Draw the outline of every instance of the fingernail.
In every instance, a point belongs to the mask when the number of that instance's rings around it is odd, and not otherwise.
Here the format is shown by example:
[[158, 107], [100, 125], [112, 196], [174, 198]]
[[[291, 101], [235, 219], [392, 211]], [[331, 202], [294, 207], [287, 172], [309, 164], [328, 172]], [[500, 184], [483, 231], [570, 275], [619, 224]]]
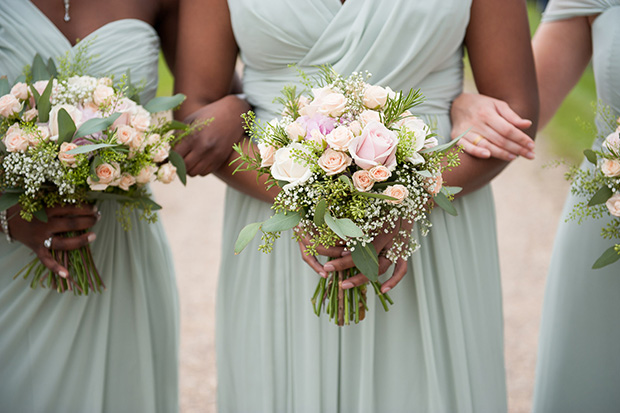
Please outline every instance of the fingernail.
[[92, 233], [88, 235], [87, 239], [89, 243], [93, 242], [96, 238], [96, 234]]
[[97, 221], [99, 221], [102, 217], [102, 215], [100, 211], [97, 211]]
[[510, 159], [508, 160], [512, 160], [516, 159], [516, 156], [513, 154], [509, 154], [508, 158]]
[[389, 287], [382, 287], [381, 290], [382, 293], [384, 294], [390, 291], [392, 289]]
[[93, 208], [93, 211], [96, 213], [98, 213], [98, 208], [96, 204]]
[[349, 289], [354, 287], [353, 283], [352, 283], [349, 281], [343, 281], [342, 284], [341, 283], [343, 289]]
[[327, 273], [322, 271], [318, 273], [320, 274], [319, 275], [324, 278], [327, 278]]
[[342, 257], [347, 256], [351, 254], [351, 252], [347, 250], [346, 250], [342, 252], [341, 255]]
[[534, 159], [535, 157], [535, 156], [534, 152], [528, 152], [526, 155], [527, 158], [530, 159]]
[[335, 267], [331, 264], [328, 263], [323, 266], [323, 269], [328, 272], [332, 272], [335, 271]]
[[528, 149], [533, 150], [535, 148], [535, 144], [532, 142], [531, 142], [527, 144]]
[[63, 271], [59, 271], [58, 274], [59, 276], [63, 278], [67, 278], [68, 275], [67, 272]]

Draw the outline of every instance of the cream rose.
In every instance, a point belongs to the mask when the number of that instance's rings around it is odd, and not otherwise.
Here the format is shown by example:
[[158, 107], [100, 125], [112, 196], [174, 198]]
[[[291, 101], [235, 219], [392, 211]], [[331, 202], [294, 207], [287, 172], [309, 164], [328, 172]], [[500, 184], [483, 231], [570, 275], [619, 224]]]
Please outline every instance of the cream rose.
[[107, 77], [102, 77], [97, 79], [97, 84], [100, 85], [107, 86], [111, 86], [113, 85], [113, 81], [111, 78]]
[[148, 135], [148, 136], [145, 143], [146, 146], [151, 146], [157, 144], [161, 139], [161, 135], [156, 133], [152, 133], [154, 134]]
[[344, 95], [340, 93], [333, 92], [323, 97], [318, 106], [317, 112], [324, 115], [334, 117], [338, 117], [343, 114], [346, 108], [346, 99]]
[[67, 152], [78, 147], [75, 143], [63, 142], [61, 145], [58, 155], [59, 160], [66, 166], [74, 167], [78, 166], [76, 165], [77, 160], [74, 154], [68, 154]]
[[146, 166], [141, 169], [139, 173], [136, 177], [136, 182], [140, 184], [146, 184], [150, 182], [154, 179], [155, 175], [154, 175], [157, 168], [153, 166]]
[[610, 177], [614, 177], [620, 175], [620, 163], [618, 160], [608, 159], [603, 159], [600, 166], [602, 171], [605, 176]]
[[277, 150], [274, 156], [274, 163], [271, 167], [271, 175], [277, 180], [289, 182], [289, 184], [286, 184], [283, 189], [287, 190], [307, 181], [312, 175], [311, 171], [309, 167], [300, 163], [301, 161], [292, 155], [292, 150], [307, 152], [307, 150], [301, 143], [293, 143], [288, 146]]
[[368, 171], [370, 175], [371, 179], [372, 179], [377, 182], [381, 182], [386, 180], [392, 176], [391, 171], [383, 165], [379, 165], [372, 168]]
[[104, 105], [110, 100], [113, 95], [114, 97], [114, 91], [112, 87], [104, 85], [98, 84], [95, 88], [93, 92], [93, 102], [98, 106]]
[[362, 125], [365, 126], [373, 122], [379, 122], [380, 124], [380, 116], [379, 112], [371, 110], [366, 110], [361, 113], [359, 118], [361, 122]]
[[257, 145], [260, 153], [261, 161], [261, 167], [270, 167], [274, 162], [274, 156], [276, 151], [275, 147], [261, 142]]
[[49, 117], [50, 120], [49, 125], [51, 135], [58, 136], [59, 134], [58, 117], [58, 113], [60, 109], [64, 109], [69, 115], [75, 124], [76, 128], [80, 127], [82, 123], [82, 119], [83, 115], [81, 111], [76, 107], [72, 105], [66, 104], [55, 106], [51, 109]]
[[137, 151], [145, 147], [144, 140], [145, 142], [145, 137], [143, 133], [139, 132], [136, 132], [135, 136], [133, 138], [130, 143], [130, 147], [133, 151]]
[[141, 132], [145, 132], [149, 127], [151, 123], [151, 117], [150, 113], [141, 107], [136, 107], [136, 113], [132, 115], [130, 123], [135, 129]]
[[360, 170], [355, 172], [352, 176], [353, 185], [357, 190], [362, 192], [366, 192], [372, 188], [374, 184], [374, 182], [370, 175], [368, 171], [364, 170]]
[[20, 112], [22, 108], [22, 104], [16, 97], [9, 93], [9, 94], [0, 97], [0, 116], [5, 117], [3, 118], [8, 118]]
[[17, 127], [11, 127], [7, 132], [3, 140], [8, 152], [25, 152], [29, 146], [29, 140], [24, 131]]
[[305, 126], [300, 124], [299, 122], [293, 122], [286, 126], [285, 130], [288, 136], [293, 142], [297, 142], [304, 139], [306, 135], [306, 130]]
[[615, 131], [607, 136], [603, 144], [608, 150], [618, 152], [620, 149], [620, 133], [619, 131]]
[[90, 176], [86, 179], [91, 189], [95, 191], [101, 191], [105, 190], [109, 186], [118, 186], [120, 179], [120, 166], [115, 163], [110, 164], [108, 163], [103, 163], [96, 167], [95, 173], [99, 181], [96, 182], [92, 180]]
[[169, 154], [171, 148], [169, 143], [167, 141], [163, 141], [158, 144], [158, 145], [151, 149], [151, 154], [154, 162], [162, 162], [166, 159], [168, 158]]
[[409, 194], [407, 189], [405, 186], [398, 184], [391, 186], [387, 187], [383, 192], [383, 194], [391, 197], [396, 199], [392, 200], [386, 200], [386, 202], [395, 204], [399, 204], [403, 202], [403, 201]]
[[170, 183], [174, 180], [177, 170], [175, 166], [170, 163], [166, 163], [160, 167], [157, 173], [157, 180], [161, 182], [166, 184]]
[[128, 191], [130, 187], [136, 183], [136, 178], [131, 175], [128, 173], [123, 173], [120, 178], [118, 186], [124, 191]]
[[321, 156], [318, 161], [319, 166], [325, 171], [328, 176], [337, 174], [345, 170], [352, 162], [352, 158], [342, 152], [331, 149], [327, 149]]
[[359, 121], [353, 121], [349, 123], [348, 127], [354, 136], [358, 136], [360, 135], [362, 131], [362, 127]]
[[617, 217], [620, 217], [620, 193], [616, 193], [606, 201], [606, 205], [610, 213], [611, 214]]
[[363, 98], [363, 102], [366, 107], [370, 109], [379, 109], [384, 107], [387, 101], [388, 95], [388, 91], [384, 88], [380, 86], [372, 85], [367, 87], [364, 93]]
[[22, 118], [23, 116], [23, 120], [29, 122], [34, 120], [38, 115], [38, 111], [35, 107], [24, 112]]
[[40, 125], [36, 128], [38, 128], [38, 137], [43, 141], [47, 141], [50, 139], [51, 135], [51, 133], [48, 127], [44, 125]]
[[25, 83], [21, 82], [17, 82], [11, 89], [9, 93], [18, 99], [23, 101], [24, 100], [28, 99], [29, 95], [29, 92], [28, 87]]
[[313, 129], [310, 133], [310, 137], [306, 140], [315, 142], [322, 146], [324, 144], [325, 140], [325, 135], [324, 135], [317, 129]]
[[116, 130], [116, 138], [119, 143], [129, 146], [134, 138], [137, 134], [136, 130], [132, 127], [127, 125], [120, 125]]
[[434, 176], [427, 179], [426, 180], [427, 187], [426, 188], [427, 192], [432, 195], [436, 195], [441, 191], [443, 183], [443, 179], [441, 174], [439, 174]]
[[398, 142], [397, 135], [378, 122], [372, 122], [364, 128], [361, 135], [353, 139], [349, 145], [349, 151], [358, 166], [367, 170], [378, 165], [383, 165], [392, 170], [396, 165], [396, 151]]
[[331, 148], [338, 150], [343, 151], [347, 150], [350, 142], [354, 137], [353, 133], [349, 129], [348, 127], [341, 125], [334, 129], [333, 131], [326, 135], [325, 139]]

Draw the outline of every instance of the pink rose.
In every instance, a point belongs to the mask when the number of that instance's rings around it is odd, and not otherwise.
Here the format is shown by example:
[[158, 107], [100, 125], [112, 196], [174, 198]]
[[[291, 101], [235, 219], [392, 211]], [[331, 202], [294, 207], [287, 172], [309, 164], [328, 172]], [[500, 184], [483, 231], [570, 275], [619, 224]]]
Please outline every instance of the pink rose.
[[388, 95], [388, 91], [382, 87], [373, 85], [366, 88], [364, 92], [363, 98], [363, 102], [366, 107], [370, 109], [380, 109], [384, 107], [387, 101]]
[[16, 97], [9, 93], [9, 94], [0, 97], [0, 116], [5, 117], [3, 118], [8, 118], [20, 112], [22, 108], [22, 104]]
[[349, 145], [349, 151], [358, 166], [367, 170], [378, 165], [383, 165], [392, 170], [396, 165], [396, 151], [398, 142], [397, 135], [378, 122], [370, 122], [363, 130], [361, 135], [353, 139]]
[[443, 183], [443, 179], [441, 173], [430, 178], [426, 179], [427, 188], [426, 189], [428, 193], [432, 195], [436, 195], [441, 191]]
[[157, 180], [163, 183], [167, 184], [172, 182], [175, 178], [177, 169], [171, 163], [167, 163], [159, 167], [157, 174]]
[[10, 93], [12, 95], [18, 99], [23, 101], [29, 98], [29, 92], [28, 87], [26, 84], [22, 82], [18, 82], [11, 88]]
[[119, 185], [118, 183], [119, 188], [120, 188], [125, 191], [128, 191], [130, 187], [136, 183], [136, 178], [131, 175], [127, 173], [123, 173], [120, 178]]
[[139, 173], [136, 177], [136, 182], [140, 184], [145, 184], [150, 182], [154, 179], [154, 175], [157, 168], [154, 166], [150, 165], [142, 168]]
[[312, 138], [312, 131], [316, 130], [324, 136], [328, 134], [334, 130], [334, 119], [318, 114], [311, 117], [306, 116], [302, 116], [295, 121], [305, 128], [306, 132], [305, 136], [307, 140], [308, 139]]
[[270, 167], [274, 162], [274, 157], [276, 150], [276, 148], [270, 145], [261, 142], [257, 145], [260, 153], [261, 161], [261, 167]]
[[311, 136], [307, 138], [307, 141], [311, 141], [316, 143], [320, 146], [322, 147], [325, 141], [325, 137], [319, 130], [315, 129], [311, 131], [310, 135]]
[[271, 174], [276, 180], [290, 182], [282, 188], [287, 190], [307, 181], [311, 177], [312, 173], [309, 167], [305, 165], [296, 157], [292, 155], [293, 150], [304, 152], [307, 152], [306, 147], [299, 143], [293, 143], [288, 146], [278, 149], [274, 156], [274, 163], [271, 167]]
[[118, 142], [125, 145], [129, 146], [132, 141], [137, 134], [136, 130], [132, 127], [127, 125], [121, 125], [116, 129], [116, 133], [115, 135]]
[[337, 174], [345, 170], [352, 163], [352, 159], [347, 155], [342, 152], [331, 149], [327, 149], [321, 156], [318, 161], [319, 166], [325, 171], [328, 176]]
[[59, 160], [66, 166], [74, 167], [78, 166], [76, 164], [77, 161], [74, 154], [68, 154], [67, 152], [78, 147], [75, 143], [62, 142], [58, 155]]
[[93, 102], [98, 106], [107, 104], [114, 95], [114, 91], [112, 87], [104, 85], [97, 85], [93, 92]]
[[620, 193], [616, 193], [606, 201], [606, 205], [609, 211], [613, 216], [620, 217]]
[[350, 142], [354, 137], [353, 133], [345, 126], [339, 126], [331, 132], [325, 138], [330, 147], [337, 150], [343, 151], [347, 150]]
[[362, 192], [366, 192], [372, 188], [374, 184], [374, 182], [370, 175], [368, 171], [364, 170], [360, 170], [355, 172], [352, 176], [353, 185], [358, 191]]
[[603, 159], [600, 166], [602, 171], [605, 176], [610, 177], [614, 177], [620, 175], [620, 163], [618, 160], [608, 159]]
[[404, 199], [408, 196], [408, 191], [406, 187], [402, 185], [399, 184], [387, 187], [383, 192], [383, 194], [391, 197], [396, 199], [392, 200], [385, 200], [389, 203], [398, 204], [402, 203]]
[[392, 175], [390, 170], [384, 166], [383, 165], [379, 165], [372, 168], [368, 171], [371, 178], [372, 179], [377, 182], [381, 182], [387, 180]]
[[51, 135], [51, 133], [48, 127], [44, 125], [38, 125], [38, 137], [43, 141], [47, 141], [50, 139]]
[[29, 145], [29, 141], [26, 135], [23, 130], [18, 127], [11, 127], [7, 132], [3, 140], [8, 152], [24, 152], [28, 149]]

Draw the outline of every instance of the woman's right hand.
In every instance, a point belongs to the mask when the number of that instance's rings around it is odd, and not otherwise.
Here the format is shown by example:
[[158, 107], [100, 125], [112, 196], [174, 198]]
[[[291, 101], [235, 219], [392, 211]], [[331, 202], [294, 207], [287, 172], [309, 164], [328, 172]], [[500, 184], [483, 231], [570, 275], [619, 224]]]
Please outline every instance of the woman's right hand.
[[[80, 206], [69, 206], [49, 208], [45, 210], [49, 221], [43, 222], [33, 217], [29, 222], [22, 219], [19, 213], [19, 206], [10, 207], [7, 214], [10, 236], [33, 250], [42, 263], [50, 270], [62, 277], [68, 277], [68, 270], [54, 259], [51, 253], [51, 249], [58, 250], [74, 250], [85, 246], [95, 240], [96, 236], [94, 232], [86, 232], [78, 236], [70, 237], [61, 236], [60, 234], [68, 232], [86, 231], [95, 225], [100, 216], [95, 205], [82, 205]], [[51, 247], [45, 247], [45, 241], [51, 238]]]
[[460, 140], [460, 144], [466, 153], [479, 158], [487, 158], [492, 157], [506, 161], [514, 160], [518, 156], [522, 156], [528, 159], [534, 159], [534, 142], [523, 130], [529, 128], [532, 124], [531, 120], [524, 119], [514, 112], [506, 102], [483, 95], [472, 93], [463, 93], [454, 100], [451, 110], [451, 116], [453, 124], [451, 134], [453, 139], [469, 130]]

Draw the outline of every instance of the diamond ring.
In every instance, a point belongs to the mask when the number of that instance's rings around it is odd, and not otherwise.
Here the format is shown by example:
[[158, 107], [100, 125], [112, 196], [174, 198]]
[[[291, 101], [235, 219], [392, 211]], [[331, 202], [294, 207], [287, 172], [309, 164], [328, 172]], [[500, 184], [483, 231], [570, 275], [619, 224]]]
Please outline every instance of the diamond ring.
[[50, 249], [52, 244], [52, 236], [50, 236], [50, 237], [44, 240], [43, 244], [45, 248]]

